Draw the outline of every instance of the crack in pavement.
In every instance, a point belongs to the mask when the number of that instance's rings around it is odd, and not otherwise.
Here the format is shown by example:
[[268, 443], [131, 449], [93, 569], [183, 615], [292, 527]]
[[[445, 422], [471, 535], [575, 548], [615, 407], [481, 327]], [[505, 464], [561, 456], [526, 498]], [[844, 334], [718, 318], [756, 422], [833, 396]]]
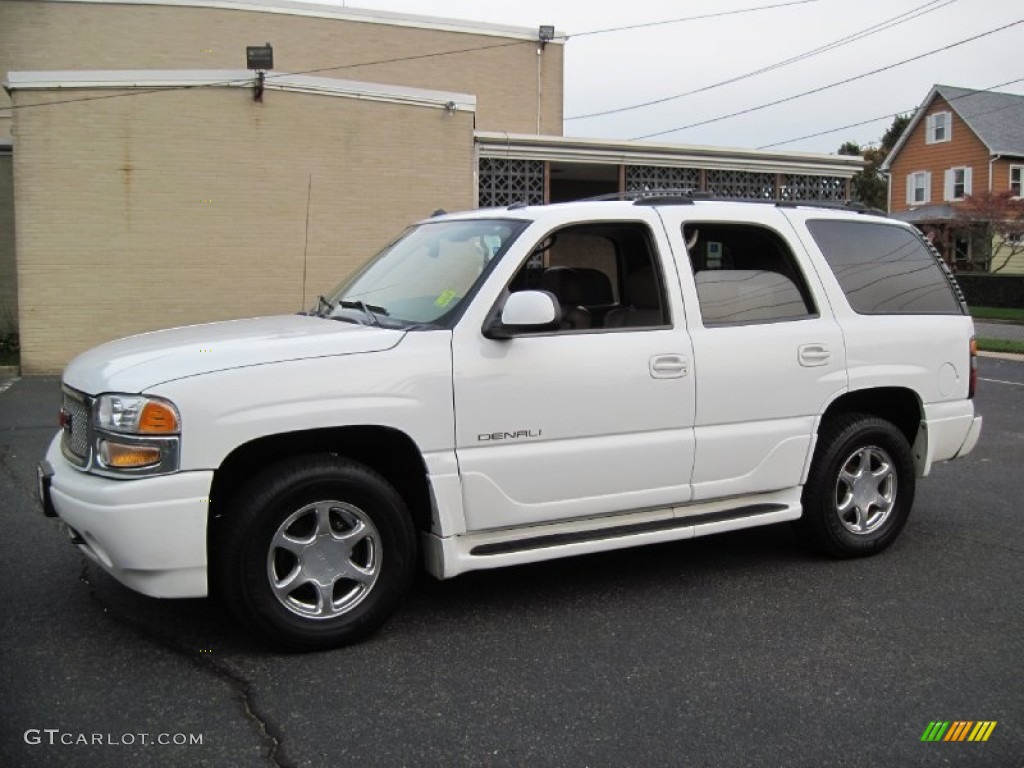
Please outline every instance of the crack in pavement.
[[34, 502], [37, 498], [37, 490], [34, 482], [23, 482], [21, 477], [15, 471], [9, 459], [13, 457], [10, 446], [5, 443], [0, 443], [0, 472], [7, 476], [12, 486], [26, 492]]
[[289, 763], [285, 762], [281, 752], [283, 737], [268, 715], [255, 706], [253, 685], [240, 674], [214, 661], [212, 657], [207, 658], [195, 655], [194, 650], [162, 636], [140, 622], [131, 619], [106, 605], [97, 593], [88, 575], [90, 560], [83, 553], [83, 565], [78, 579], [87, 586], [89, 597], [97, 603], [108, 617], [131, 630], [141, 639], [158, 645], [176, 655], [185, 659], [195, 667], [204, 672], [210, 673], [226, 682], [238, 695], [246, 718], [256, 727], [261, 738], [267, 746], [267, 761], [276, 768], [289, 768]]

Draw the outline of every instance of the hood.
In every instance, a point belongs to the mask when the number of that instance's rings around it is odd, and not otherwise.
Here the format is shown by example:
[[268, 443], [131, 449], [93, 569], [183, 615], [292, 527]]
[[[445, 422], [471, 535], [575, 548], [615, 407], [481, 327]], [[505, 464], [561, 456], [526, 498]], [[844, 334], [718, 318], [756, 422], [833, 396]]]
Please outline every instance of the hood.
[[404, 335], [405, 331], [364, 326], [312, 316], [285, 315], [222, 322], [175, 328], [136, 335], [97, 346], [73, 359], [64, 372], [64, 382], [70, 387], [89, 394], [108, 392], [141, 392], [150, 387], [173, 380], [228, 369], [316, 357], [324, 357], [385, 350], [394, 347]]

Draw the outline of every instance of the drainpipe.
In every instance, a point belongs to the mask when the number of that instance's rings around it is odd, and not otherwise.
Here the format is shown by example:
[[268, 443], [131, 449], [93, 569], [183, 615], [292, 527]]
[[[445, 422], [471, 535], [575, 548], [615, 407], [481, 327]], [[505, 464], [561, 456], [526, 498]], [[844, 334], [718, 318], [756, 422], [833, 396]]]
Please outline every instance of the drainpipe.
[[537, 93], [536, 122], [536, 133], [539, 137], [541, 133], [542, 94], [542, 70], [543, 44], [537, 46], [537, 85], [536, 89]]
[[994, 183], [993, 172], [994, 162], [1001, 159], [1001, 155], [998, 154], [991, 157], [989, 163], [988, 191], [992, 193], [994, 189]]

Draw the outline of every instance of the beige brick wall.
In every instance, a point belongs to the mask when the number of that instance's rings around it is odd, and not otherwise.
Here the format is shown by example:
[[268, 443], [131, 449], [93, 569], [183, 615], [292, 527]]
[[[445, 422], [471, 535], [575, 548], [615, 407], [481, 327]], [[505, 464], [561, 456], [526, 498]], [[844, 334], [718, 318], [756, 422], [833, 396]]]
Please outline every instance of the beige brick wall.
[[[320, 76], [476, 94], [478, 129], [537, 133], [537, 43], [501, 37], [380, 24], [237, 10], [184, 7], [0, 0], [0, 80], [10, 71], [116, 69], [236, 69], [245, 67], [245, 46], [270, 42], [274, 47], [276, 72], [297, 72], [339, 66], [316, 74]], [[563, 69], [563, 45], [551, 44], [543, 50], [541, 133], [562, 135]], [[491, 49], [385, 64], [342, 66], [486, 46]], [[10, 120], [3, 118], [10, 99], [0, 90], [0, 138], [8, 135]]]
[[12, 157], [8, 154], [0, 154], [0, 335], [16, 330], [17, 322], [17, 287], [15, 253], [13, 176]]
[[[436, 208], [459, 209], [473, 205], [473, 113], [270, 90], [262, 104], [255, 103], [249, 90], [219, 88], [159, 93], [16, 111], [14, 169], [18, 231], [22, 365], [25, 373], [57, 372], [72, 356], [100, 342], [132, 333], [183, 324], [300, 309], [307, 188], [312, 176], [306, 304], [328, 290], [409, 223], [427, 216]], [[66, 92], [16, 91], [13, 104], [65, 98]], [[111, 93], [77, 90], [80, 97]]]

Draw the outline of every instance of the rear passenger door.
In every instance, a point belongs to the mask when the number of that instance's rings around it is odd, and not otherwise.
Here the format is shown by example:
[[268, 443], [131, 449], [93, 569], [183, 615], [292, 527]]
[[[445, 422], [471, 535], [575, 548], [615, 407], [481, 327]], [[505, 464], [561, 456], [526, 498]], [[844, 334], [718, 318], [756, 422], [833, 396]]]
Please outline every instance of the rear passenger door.
[[698, 388], [695, 421], [694, 500], [781, 490], [799, 485], [813, 442], [816, 419], [830, 400], [847, 388], [844, 342], [822, 286], [790, 224], [773, 206], [696, 205], [664, 210], [663, 215], [677, 258], [692, 343]]

